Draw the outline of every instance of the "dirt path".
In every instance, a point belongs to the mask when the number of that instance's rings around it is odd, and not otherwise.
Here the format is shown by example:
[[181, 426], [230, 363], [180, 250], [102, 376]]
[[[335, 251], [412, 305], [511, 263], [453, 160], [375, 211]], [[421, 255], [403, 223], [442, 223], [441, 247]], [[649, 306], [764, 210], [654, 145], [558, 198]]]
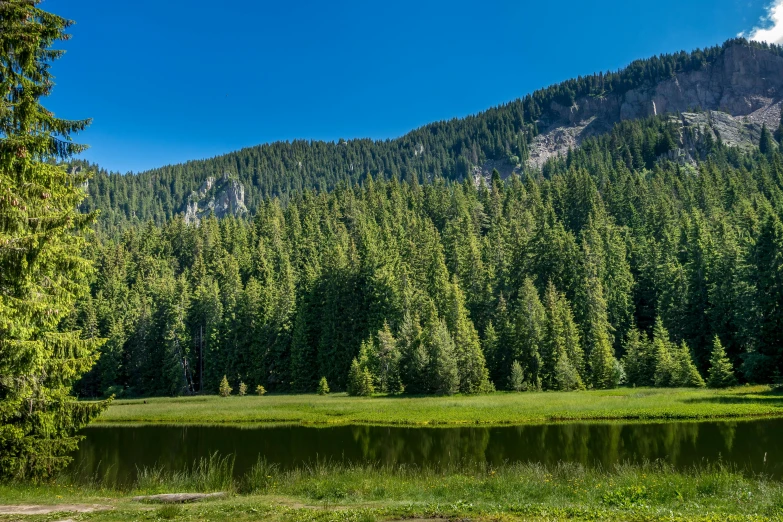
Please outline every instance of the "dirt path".
[[73, 513], [89, 513], [99, 511], [112, 510], [111, 506], [92, 504], [66, 504], [38, 505], [31, 504], [27, 505], [0, 505], [0, 515], [44, 515], [54, 513], [66, 512]]

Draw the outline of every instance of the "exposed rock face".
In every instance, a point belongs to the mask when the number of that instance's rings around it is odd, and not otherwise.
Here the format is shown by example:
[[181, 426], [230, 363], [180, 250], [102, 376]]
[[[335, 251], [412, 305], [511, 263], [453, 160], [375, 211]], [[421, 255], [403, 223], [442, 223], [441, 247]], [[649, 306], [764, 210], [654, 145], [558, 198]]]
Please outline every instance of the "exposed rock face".
[[[539, 167], [552, 156], [565, 153], [570, 148], [578, 146], [585, 137], [605, 132], [614, 124], [623, 120], [643, 118], [666, 113], [692, 113], [697, 109], [724, 113], [732, 122], [721, 117], [723, 123], [736, 130], [738, 124], [760, 127], [764, 122], [772, 129], [777, 128], [780, 117], [783, 94], [783, 58], [766, 51], [741, 44], [726, 48], [720, 60], [699, 70], [680, 74], [654, 85], [628, 91], [624, 94], [581, 98], [568, 108], [553, 102], [550, 109], [556, 117], [548, 121], [539, 121], [540, 134], [532, 143], [528, 165]], [[737, 144], [746, 143], [745, 139], [755, 134], [749, 130]], [[726, 136], [722, 136], [724, 142], [729, 143]]]
[[248, 213], [244, 201], [244, 186], [237, 179], [232, 177], [226, 172], [219, 181], [212, 177], [206, 179], [197, 192], [193, 192], [188, 198], [184, 214], [185, 222], [189, 224], [198, 224], [202, 218], [212, 213], [218, 218], [222, 218], [226, 216], [240, 216]]

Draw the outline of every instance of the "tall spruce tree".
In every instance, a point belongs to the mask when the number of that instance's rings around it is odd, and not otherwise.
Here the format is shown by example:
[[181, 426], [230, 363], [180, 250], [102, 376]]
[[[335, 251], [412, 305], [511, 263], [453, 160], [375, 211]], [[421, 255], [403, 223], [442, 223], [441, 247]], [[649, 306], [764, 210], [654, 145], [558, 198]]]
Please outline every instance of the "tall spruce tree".
[[714, 336], [713, 347], [710, 360], [710, 366], [707, 384], [710, 388], [724, 388], [736, 385], [737, 381], [730, 360], [726, 357], [726, 353], [718, 336]]
[[489, 375], [485, 362], [485, 357], [480, 344], [478, 334], [468, 315], [463, 294], [455, 277], [449, 287], [446, 319], [455, 347], [455, 353], [458, 365], [460, 388], [461, 393], [471, 394], [490, 391]]
[[429, 347], [429, 359], [430, 363], [429, 380], [430, 390], [437, 394], [452, 395], [460, 390], [460, 380], [455, 345], [444, 320], [436, 321], [432, 321], [428, 323], [425, 333]]
[[639, 386], [654, 386], [655, 362], [652, 351], [652, 347], [645, 334], [641, 333], [637, 328], [632, 328], [628, 334], [624, 346], [625, 354], [623, 358], [623, 362], [628, 382], [630, 385]]
[[583, 258], [583, 269], [581, 286], [579, 298], [584, 300], [581, 304], [583, 308], [582, 321], [583, 336], [589, 364], [590, 382], [594, 388], [610, 388], [616, 386], [615, 377], [616, 362], [610, 330], [611, 326], [608, 319], [606, 302], [604, 297], [603, 284], [600, 277], [602, 261], [600, 254], [600, 239], [590, 219], [582, 242]]
[[529, 388], [540, 389], [542, 385], [542, 367], [541, 346], [543, 339], [546, 319], [544, 307], [541, 302], [537, 291], [531, 278], [526, 278], [520, 291], [514, 318], [513, 332], [515, 340], [510, 361], [517, 360], [521, 363], [525, 372], [525, 378]]
[[62, 55], [62, 51], [50, 49], [53, 43], [68, 39], [67, 29], [72, 23], [38, 8], [39, 0], [12, 0], [0, 2], [0, 477], [48, 477], [67, 465], [79, 439], [75, 434], [107, 406], [107, 402], [94, 403], [76, 402], [71, 396], [72, 384], [95, 364], [99, 342], [95, 339], [83, 339], [78, 331], [58, 332], [58, 325], [71, 311], [76, 301], [86, 290], [85, 279], [92, 265], [81, 256], [85, 243], [83, 232], [96, 216], [80, 214], [76, 209], [85, 196], [82, 186], [87, 180], [86, 174], [70, 172], [57, 163], [86, 148], [71, 142], [71, 135], [86, 128], [88, 120], [70, 121], [57, 118], [41, 105], [41, 99], [50, 94], [54, 84], [50, 69], [51, 63]]

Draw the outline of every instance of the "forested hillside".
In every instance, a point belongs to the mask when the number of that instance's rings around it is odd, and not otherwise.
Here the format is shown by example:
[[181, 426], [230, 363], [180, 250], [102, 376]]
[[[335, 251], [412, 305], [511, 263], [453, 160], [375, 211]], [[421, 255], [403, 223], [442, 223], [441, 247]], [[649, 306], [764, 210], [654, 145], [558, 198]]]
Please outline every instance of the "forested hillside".
[[[83, 300], [67, 325], [81, 328], [86, 337], [108, 337], [97, 366], [77, 387], [81, 395], [215, 392], [224, 374], [235, 389], [240, 382], [277, 391], [314, 391], [322, 376], [333, 390], [427, 393], [479, 392], [491, 389], [555, 389], [606, 388], [618, 385], [700, 386], [709, 375], [711, 383], [730, 383], [733, 369], [741, 379], [764, 383], [779, 379], [783, 364], [783, 157], [768, 130], [762, 133], [761, 148], [748, 153], [726, 146], [710, 132], [690, 132], [700, 160], [696, 167], [660, 159], [681, 137], [666, 117], [620, 123], [610, 134], [590, 139], [566, 157], [548, 162], [543, 171], [482, 184], [451, 181], [460, 156], [447, 152], [416, 156], [412, 147], [407, 162], [396, 163], [391, 154], [425, 135], [440, 140], [441, 130], [463, 146], [458, 130], [463, 125], [485, 126], [492, 117], [510, 132], [524, 121], [522, 101], [463, 122], [437, 124], [382, 147], [361, 141], [339, 144], [276, 144], [217, 159], [128, 178], [127, 188], [150, 182], [161, 197], [184, 191], [190, 181], [232, 164], [246, 177], [257, 161], [279, 161], [275, 176], [253, 181], [254, 219], [204, 219], [199, 226], [187, 226], [181, 216], [128, 229], [113, 240], [99, 234], [90, 251], [98, 267], [91, 298]], [[159, 218], [154, 202], [115, 197], [116, 208], [138, 209], [139, 217]], [[333, 163], [328, 177], [311, 164], [298, 178], [284, 174], [309, 158]], [[478, 149], [498, 139], [504, 154], [503, 133], [466, 133]], [[342, 168], [353, 162], [373, 176], [350, 177]], [[714, 380], [708, 370], [722, 367], [724, 349], [730, 362]], [[267, 196], [297, 187], [286, 202]], [[424, 185], [420, 173], [444, 173]], [[110, 180], [99, 177], [93, 188]]]
[[[190, 195], [198, 190], [209, 177], [219, 179], [226, 173], [238, 177], [245, 190], [245, 204], [252, 214], [269, 198], [278, 197], [283, 203], [306, 190], [330, 191], [342, 183], [357, 183], [371, 176], [375, 179], [416, 180], [423, 184], [439, 177], [449, 180], [463, 180], [489, 160], [501, 162], [518, 171], [523, 170], [531, 148], [543, 146], [533, 139], [565, 114], [571, 114], [573, 104], [578, 100], [583, 106], [619, 104], [621, 95], [635, 89], [651, 88], [678, 75], [702, 70], [721, 60], [729, 48], [746, 47], [778, 57], [783, 55], [781, 48], [738, 39], [712, 48], [661, 56], [635, 62], [620, 71], [577, 78], [536, 92], [506, 104], [466, 118], [432, 123], [396, 139], [380, 141], [365, 139], [334, 142], [305, 141], [281, 142], [252, 147], [211, 159], [164, 167], [134, 175], [110, 174], [94, 166], [98, 172], [89, 185], [89, 197], [82, 208], [86, 211], [101, 209], [100, 229], [111, 236], [132, 225], [144, 224], [149, 220], [161, 224], [184, 211]], [[697, 97], [693, 106], [723, 103], [719, 99], [708, 100]], [[766, 92], [746, 92], [754, 100], [768, 96]], [[725, 110], [722, 105], [703, 109]], [[681, 110], [691, 110], [690, 102]], [[654, 110], [650, 102], [649, 115]]]

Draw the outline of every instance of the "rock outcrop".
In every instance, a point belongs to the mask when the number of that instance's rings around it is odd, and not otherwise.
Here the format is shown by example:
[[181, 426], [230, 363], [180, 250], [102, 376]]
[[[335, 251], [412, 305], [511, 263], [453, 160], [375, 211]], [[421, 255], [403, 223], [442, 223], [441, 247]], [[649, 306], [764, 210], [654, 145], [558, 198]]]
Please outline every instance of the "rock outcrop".
[[244, 201], [245, 195], [245, 189], [241, 182], [226, 172], [218, 181], [213, 177], [208, 177], [202, 184], [198, 191], [192, 193], [188, 198], [184, 212], [184, 221], [189, 224], [198, 224], [200, 220], [210, 214], [214, 214], [218, 218], [229, 216], [239, 216], [247, 214], [247, 208]]
[[[587, 137], [605, 132], [619, 121], [665, 114], [696, 113], [711, 114], [721, 123], [737, 131], [741, 137], [735, 144], [746, 144], [748, 139], [759, 136], [753, 129], [765, 123], [772, 129], [776, 129], [780, 120], [783, 91], [783, 58], [765, 50], [739, 43], [725, 49], [720, 59], [697, 70], [679, 74], [653, 85], [631, 90], [623, 94], [580, 98], [570, 108], [553, 102], [546, 113], [551, 116], [538, 122], [540, 133], [532, 142], [528, 166], [540, 167], [550, 157], [564, 153], [577, 146]], [[732, 141], [722, 135], [725, 144]]]

